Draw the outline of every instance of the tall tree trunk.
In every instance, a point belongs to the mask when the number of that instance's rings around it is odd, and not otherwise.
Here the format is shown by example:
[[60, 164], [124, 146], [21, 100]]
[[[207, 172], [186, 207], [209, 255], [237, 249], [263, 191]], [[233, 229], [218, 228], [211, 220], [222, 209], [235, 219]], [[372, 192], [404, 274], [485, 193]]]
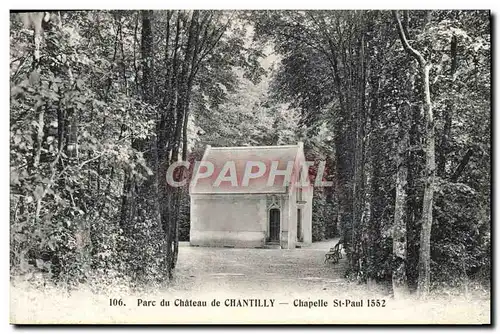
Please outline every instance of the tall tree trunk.
[[[437, 163], [437, 176], [444, 178], [445, 176], [445, 168], [447, 160], [447, 156], [450, 150], [449, 146], [449, 139], [451, 135], [452, 119], [452, 115], [454, 114], [455, 110], [454, 94], [452, 93], [447, 105], [444, 111], [444, 125], [443, 130], [439, 144], [440, 152]], [[451, 92], [453, 92], [453, 87], [454, 79], [457, 68], [458, 61], [457, 56], [457, 37], [453, 35], [451, 42], [450, 48], [451, 66], [449, 74], [450, 80], [452, 87]]]
[[418, 273], [419, 242], [418, 237], [420, 233], [420, 226], [416, 223], [420, 220], [421, 214], [421, 198], [418, 194], [417, 184], [416, 180], [420, 177], [422, 170], [421, 165], [417, 162], [421, 155], [414, 149], [419, 143], [419, 125], [421, 121], [420, 116], [420, 108], [412, 106], [410, 110], [410, 116], [411, 123], [409, 131], [409, 146], [412, 148], [409, 153], [408, 158], [407, 193], [407, 277], [409, 286], [412, 290], [416, 289]]
[[[367, 228], [370, 232], [368, 236], [368, 253], [367, 255], [368, 259], [367, 268], [375, 268], [376, 258], [379, 251], [380, 231], [380, 224], [383, 207], [383, 201], [384, 197], [381, 185], [382, 163], [384, 162], [379, 158], [381, 155], [381, 145], [379, 144], [381, 139], [379, 101], [380, 76], [372, 74], [370, 80], [371, 93], [370, 94], [370, 115], [369, 119], [370, 125], [370, 131], [367, 151], [367, 157], [369, 161], [371, 171], [370, 178], [370, 182], [367, 186], [371, 210]], [[371, 280], [375, 275], [375, 269], [371, 269], [369, 275], [368, 284]]]
[[[404, 298], [409, 294], [408, 277], [408, 222], [409, 214], [407, 197], [408, 191], [408, 171], [410, 167], [409, 153], [410, 139], [410, 121], [412, 113], [412, 103], [414, 98], [415, 84], [415, 67], [411, 61], [410, 55], [410, 74], [407, 87], [405, 89], [408, 93], [408, 102], [402, 107], [398, 113], [398, 150], [396, 160], [396, 190], [394, 212], [394, 220], [392, 233], [393, 241], [393, 255], [392, 278], [393, 293], [395, 298]], [[408, 35], [409, 16], [407, 10], [404, 13], [404, 32], [407, 37]]]
[[430, 93], [429, 71], [431, 66], [429, 64], [425, 64], [422, 69], [423, 80], [424, 98], [425, 130], [425, 151], [426, 161], [424, 173], [425, 177], [424, 193], [422, 209], [422, 227], [420, 239], [419, 273], [418, 286], [418, 295], [425, 298], [428, 295], [430, 287], [430, 264], [431, 232], [433, 216], [433, 205], [435, 174], [435, 134], [433, 114]]
[[353, 269], [359, 273], [367, 273], [364, 269], [364, 258], [363, 249], [367, 238], [364, 223], [363, 213], [365, 208], [365, 125], [366, 121], [365, 108], [365, 96], [366, 78], [365, 71], [366, 71], [364, 59], [365, 40], [364, 36], [361, 36], [359, 47], [359, 69], [355, 79], [356, 99], [356, 117], [355, 121], [356, 131], [356, 136], [355, 140], [356, 144], [354, 167], [353, 208], [353, 230], [352, 234], [353, 254], [351, 258], [351, 265]]
[[[184, 125], [187, 121], [187, 109], [189, 108], [190, 90], [191, 89], [190, 80], [192, 68], [192, 60], [195, 49], [198, 36], [198, 23], [199, 11], [192, 11], [190, 18], [185, 20], [188, 27], [187, 36], [187, 42], [184, 49], [184, 56], [179, 74], [177, 73], [176, 58], [178, 54], [174, 53], [174, 60], [172, 76], [174, 84], [170, 86], [175, 92], [175, 103], [168, 101], [172, 115], [175, 120], [173, 128], [173, 135], [169, 136], [167, 151], [161, 163], [162, 166], [160, 176], [160, 180], [165, 180], [165, 173], [169, 165], [179, 159], [179, 152], [180, 146], [183, 141], [183, 135]], [[163, 228], [166, 233], [167, 243], [167, 257], [169, 277], [172, 277], [172, 271], [175, 267], [175, 263], [177, 259], [178, 247], [178, 224], [181, 193], [181, 189], [172, 187], [163, 183], [160, 187], [160, 198], [162, 198], [161, 211], [161, 219]], [[175, 44], [177, 44], [180, 24], [181, 21], [178, 12], [177, 21], [177, 32]], [[160, 133], [165, 129], [160, 129]]]
[[[150, 192], [155, 182], [151, 179], [140, 183], [134, 175], [129, 171], [125, 170], [121, 205], [120, 224], [125, 233], [128, 233], [133, 220], [137, 215], [144, 219], [151, 209], [148, 205], [148, 196], [155, 196]], [[141, 33], [141, 61], [142, 77], [140, 81], [140, 89], [143, 100], [148, 103], [152, 102], [154, 98], [153, 61], [153, 41], [152, 23], [153, 11], [149, 10], [140, 11], [142, 32]], [[151, 145], [149, 139], [132, 138], [132, 147], [135, 151], [142, 152], [146, 151], [151, 152], [149, 149]], [[155, 161], [154, 154], [146, 153], [144, 158], [148, 164], [155, 165]], [[116, 39], [115, 46], [115, 52], [118, 41]]]
[[399, 16], [398, 11], [393, 11], [396, 22], [400, 39], [406, 52], [415, 59], [418, 63], [422, 78], [421, 86], [423, 93], [423, 99], [422, 108], [424, 112], [425, 122], [425, 144], [424, 148], [426, 164], [425, 162], [424, 178], [425, 178], [421, 225], [419, 264], [419, 272], [417, 293], [420, 297], [424, 298], [428, 295], [430, 286], [430, 249], [432, 221], [435, 174], [435, 135], [433, 111], [430, 93], [430, 84], [429, 73], [431, 66], [421, 53], [412, 48], [408, 42]]
[[[406, 196], [407, 177], [408, 171], [407, 166], [408, 140], [408, 132], [406, 119], [408, 119], [408, 111], [404, 109], [399, 116], [398, 133], [399, 142], [396, 163], [396, 191], [394, 215], [394, 221], [392, 233], [393, 241], [393, 261], [392, 281], [394, 297], [398, 298], [406, 296], [408, 292], [407, 277], [406, 271], [407, 249]], [[402, 109], [412, 108], [409, 106]]]
[[141, 59], [143, 76], [142, 79], [142, 95], [144, 100], [149, 103], [153, 102], [154, 91], [153, 62], [153, 44], [154, 42], [152, 30], [152, 21], [153, 10], [145, 10], [141, 11], [142, 19], [142, 24]]

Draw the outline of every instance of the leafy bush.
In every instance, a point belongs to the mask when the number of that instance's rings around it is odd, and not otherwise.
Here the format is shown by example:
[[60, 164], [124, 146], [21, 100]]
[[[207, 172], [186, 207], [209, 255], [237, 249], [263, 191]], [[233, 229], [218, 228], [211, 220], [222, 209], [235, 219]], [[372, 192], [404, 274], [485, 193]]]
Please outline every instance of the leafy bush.
[[432, 273], [435, 281], [456, 284], [460, 284], [469, 276], [480, 272], [489, 276], [491, 243], [490, 234], [490, 220], [488, 203], [485, 203], [474, 189], [462, 183], [451, 183], [442, 181], [436, 195], [435, 218], [432, 232], [431, 257], [434, 263]]

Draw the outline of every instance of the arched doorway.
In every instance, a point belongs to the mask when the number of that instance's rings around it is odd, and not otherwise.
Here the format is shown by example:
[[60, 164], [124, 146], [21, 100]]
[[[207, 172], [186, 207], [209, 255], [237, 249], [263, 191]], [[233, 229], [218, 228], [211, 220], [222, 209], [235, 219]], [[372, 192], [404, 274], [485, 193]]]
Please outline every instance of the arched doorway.
[[299, 208], [297, 208], [297, 234], [296, 232], [297, 237], [297, 241], [301, 242], [303, 241], [302, 226], [302, 210]]
[[280, 230], [280, 210], [276, 208], [274, 208], [269, 211], [269, 242], [279, 242]]

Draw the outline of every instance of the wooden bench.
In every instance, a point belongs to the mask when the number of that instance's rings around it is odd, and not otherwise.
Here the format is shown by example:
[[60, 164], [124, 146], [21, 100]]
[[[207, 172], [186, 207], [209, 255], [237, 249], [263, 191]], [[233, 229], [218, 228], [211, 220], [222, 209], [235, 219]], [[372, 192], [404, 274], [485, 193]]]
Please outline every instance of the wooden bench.
[[328, 262], [327, 261], [335, 264], [338, 263], [339, 260], [342, 259], [342, 245], [340, 240], [334, 247], [330, 248], [330, 249], [325, 255], [324, 263]]

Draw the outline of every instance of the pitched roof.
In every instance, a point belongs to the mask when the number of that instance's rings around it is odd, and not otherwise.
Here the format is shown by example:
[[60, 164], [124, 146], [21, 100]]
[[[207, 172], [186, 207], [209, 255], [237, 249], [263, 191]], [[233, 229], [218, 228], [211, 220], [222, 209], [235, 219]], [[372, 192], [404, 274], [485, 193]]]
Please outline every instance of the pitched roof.
[[[214, 170], [212, 176], [206, 178], [198, 179], [195, 184], [190, 186], [190, 193], [195, 194], [213, 194], [236, 193], [284, 193], [288, 191], [288, 187], [283, 186], [284, 176], [277, 175], [272, 185], [268, 187], [267, 183], [272, 162], [277, 160], [278, 164], [277, 170], [286, 170], [288, 163], [293, 162], [296, 166], [298, 159], [303, 158], [303, 153], [302, 142], [297, 145], [268, 146], [230, 147], [215, 147], [207, 146], [202, 161], [211, 162], [214, 166]], [[250, 161], [258, 161], [265, 164], [265, 172], [261, 177], [249, 180], [248, 185], [244, 186], [242, 182], [247, 163]], [[217, 186], [213, 185], [227, 162], [234, 162], [237, 185], [236, 187], [229, 181], [223, 181]], [[195, 180], [198, 173], [207, 170], [203, 167], [198, 169], [193, 176], [192, 180]], [[223, 176], [227, 176], [232, 172], [226, 168]], [[252, 172], [257, 172], [258, 167], [253, 167]], [[294, 174], [298, 168], [294, 166]]]

